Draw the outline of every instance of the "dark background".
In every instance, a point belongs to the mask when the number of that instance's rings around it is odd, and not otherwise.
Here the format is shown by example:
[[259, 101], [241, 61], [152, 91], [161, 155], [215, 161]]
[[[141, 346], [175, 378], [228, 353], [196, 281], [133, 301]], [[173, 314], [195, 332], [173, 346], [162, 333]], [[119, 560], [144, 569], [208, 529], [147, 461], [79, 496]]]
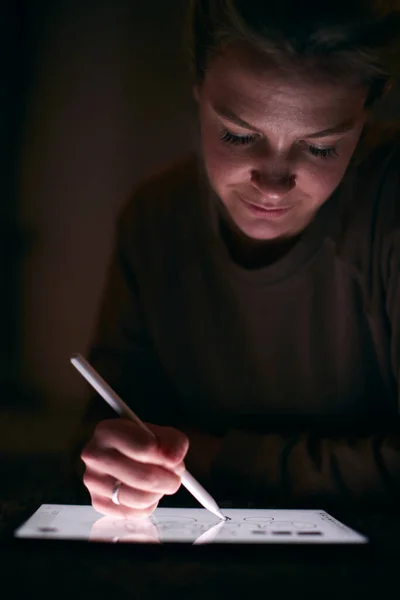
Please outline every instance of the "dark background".
[[[136, 183], [156, 165], [180, 155], [196, 143], [196, 120], [182, 32], [182, 23], [187, 0], [41, 0], [28, 2], [3, 0], [0, 7], [0, 29], [2, 88], [0, 99], [1, 163], [4, 181], [0, 226], [1, 263], [0, 360], [0, 456], [30, 452], [57, 454], [66, 449], [84, 404], [86, 386], [68, 362], [73, 352], [85, 352], [92, 332], [112, 245], [113, 229], [117, 213]], [[376, 110], [379, 119], [400, 118], [400, 93], [396, 87]]]

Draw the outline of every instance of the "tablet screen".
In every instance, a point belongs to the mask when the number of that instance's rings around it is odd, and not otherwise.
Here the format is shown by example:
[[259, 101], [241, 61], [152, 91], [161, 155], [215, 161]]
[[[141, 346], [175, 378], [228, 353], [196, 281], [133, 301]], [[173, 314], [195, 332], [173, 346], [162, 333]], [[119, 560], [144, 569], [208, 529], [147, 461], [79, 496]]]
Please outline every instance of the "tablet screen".
[[231, 520], [221, 521], [205, 509], [177, 508], [157, 508], [150, 518], [142, 520], [119, 519], [100, 515], [90, 506], [43, 504], [15, 533], [15, 537], [24, 538], [79, 540], [109, 542], [135, 542], [150, 543], [183, 542], [197, 545], [209, 543], [253, 543], [257, 544], [302, 543], [318, 544], [331, 543], [366, 543], [368, 539], [351, 529], [322, 510], [235, 509], [227, 509], [222, 512]]

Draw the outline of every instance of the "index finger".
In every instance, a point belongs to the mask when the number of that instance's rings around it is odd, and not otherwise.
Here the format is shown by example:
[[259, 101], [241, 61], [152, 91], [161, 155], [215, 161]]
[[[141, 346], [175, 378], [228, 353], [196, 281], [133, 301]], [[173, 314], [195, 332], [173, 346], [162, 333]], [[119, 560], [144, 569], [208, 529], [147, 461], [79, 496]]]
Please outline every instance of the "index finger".
[[99, 422], [93, 437], [93, 441], [99, 448], [116, 450], [127, 457], [138, 462], [153, 464], [164, 464], [165, 460], [159, 447], [156, 437], [149, 434], [133, 422], [126, 419], [121, 418]]

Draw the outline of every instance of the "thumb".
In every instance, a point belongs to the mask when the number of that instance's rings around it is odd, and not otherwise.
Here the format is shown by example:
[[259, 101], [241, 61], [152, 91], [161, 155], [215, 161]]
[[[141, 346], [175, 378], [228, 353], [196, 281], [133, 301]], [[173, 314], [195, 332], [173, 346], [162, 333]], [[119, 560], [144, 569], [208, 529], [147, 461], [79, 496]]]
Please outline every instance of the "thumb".
[[182, 432], [172, 427], [159, 426], [151, 424], [150, 426], [146, 424], [154, 434], [157, 440], [159, 449], [168, 463], [172, 467], [177, 465], [183, 461], [187, 453], [189, 446], [189, 441], [186, 435]]

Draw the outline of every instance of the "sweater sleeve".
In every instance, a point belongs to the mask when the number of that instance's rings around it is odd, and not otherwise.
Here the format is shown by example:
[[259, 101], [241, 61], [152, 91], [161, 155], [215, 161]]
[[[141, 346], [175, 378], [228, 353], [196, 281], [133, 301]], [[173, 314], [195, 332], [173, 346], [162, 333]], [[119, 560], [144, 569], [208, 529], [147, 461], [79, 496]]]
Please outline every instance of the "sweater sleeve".
[[213, 465], [212, 478], [217, 489], [222, 491], [224, 497], [241, 499], [245, 501], [252, 500], [259, 503], [276, 503], [300, 506], [321, 504], [328, 505], [371, 505], [391, 503], [398, 500], [400, 488], [400, 428], [394, 427], [392, 431], [381, 431], [367, 434], [347, 436], [325, 436], [312, 432], [285, 435], [281, 433], [258, 434], [241, 431], [231, 431], [225, 436], [219, 453]]

